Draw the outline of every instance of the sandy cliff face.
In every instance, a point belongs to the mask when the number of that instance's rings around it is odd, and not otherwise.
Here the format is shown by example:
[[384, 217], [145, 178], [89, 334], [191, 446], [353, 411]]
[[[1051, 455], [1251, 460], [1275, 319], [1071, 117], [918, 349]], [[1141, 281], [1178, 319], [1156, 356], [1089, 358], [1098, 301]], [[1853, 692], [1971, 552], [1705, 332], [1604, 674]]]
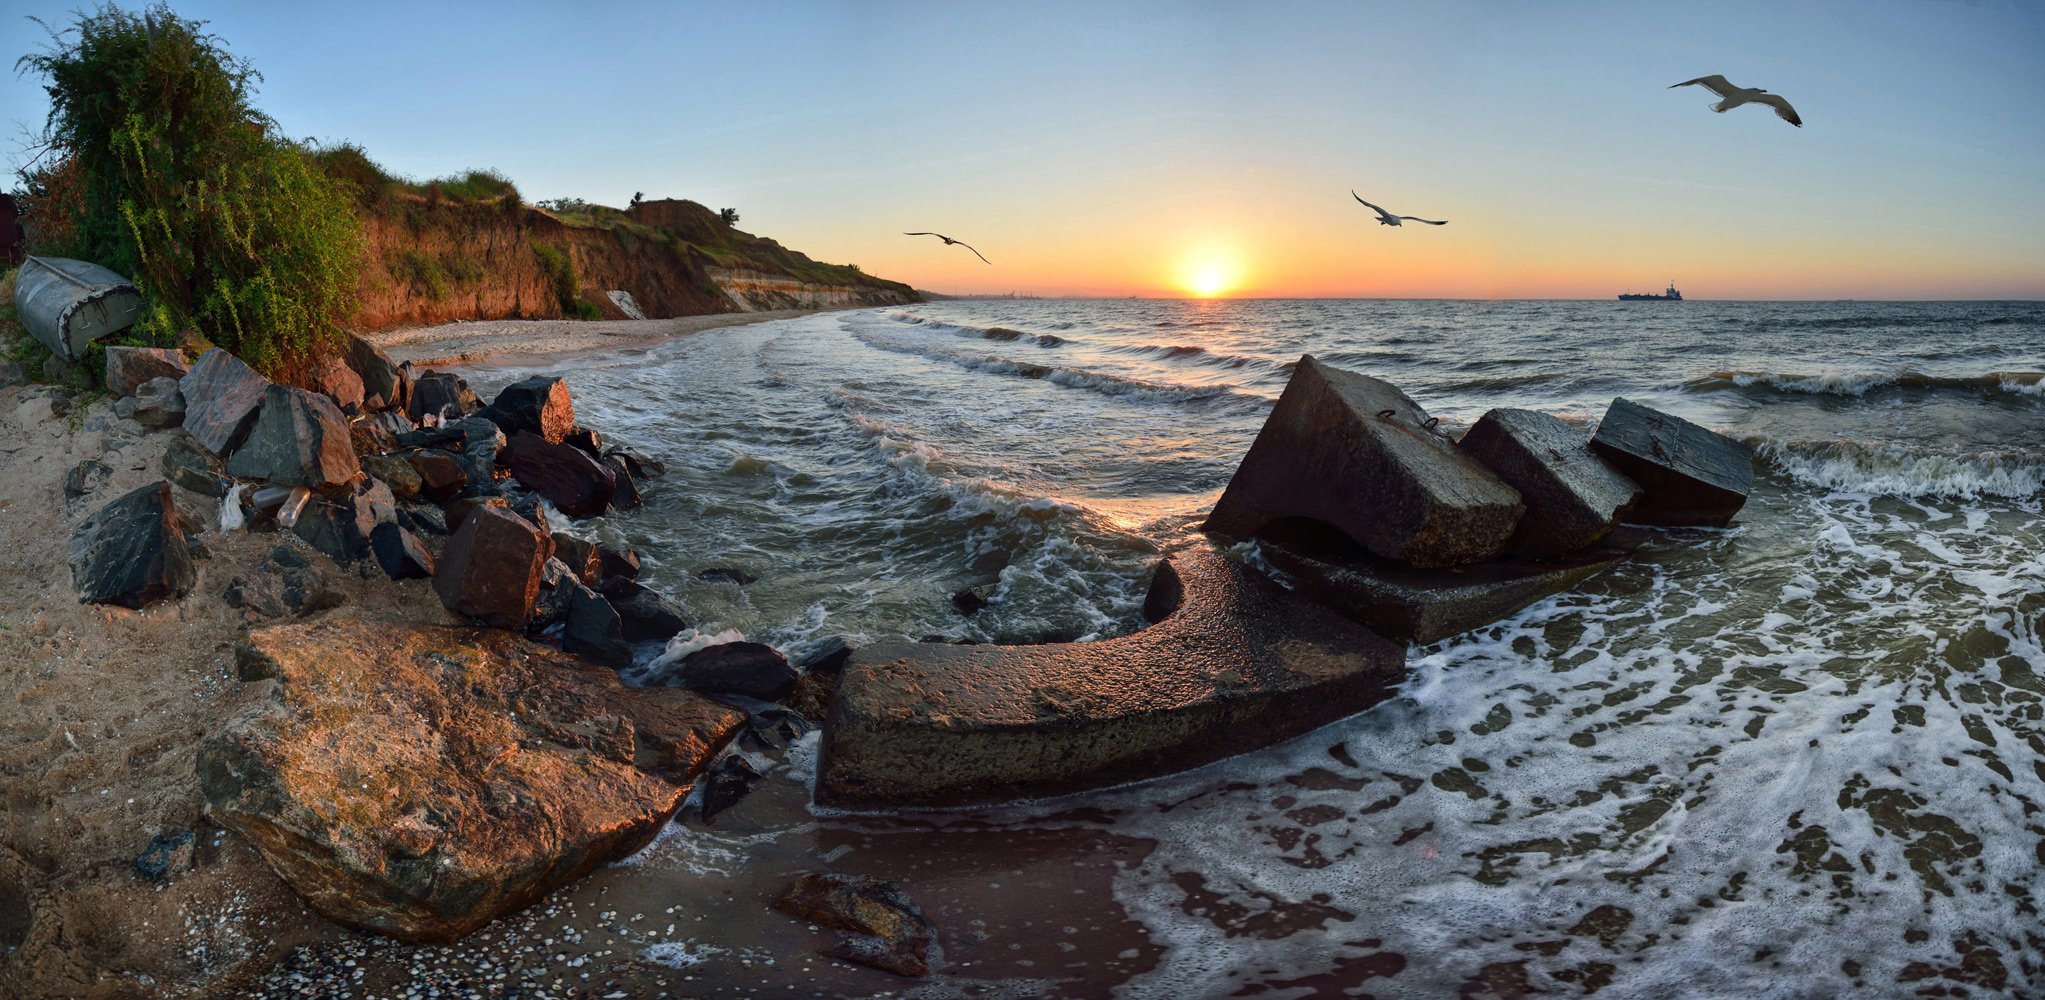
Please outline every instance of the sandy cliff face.
[[361, 305], [352, 325], [361, 330], [463, 319], [559, 318], [572, 313], [562, 300], [558, 272], [550, 269], [547, 252], [557, 252], [572, 266], [578, 300], [606, 319], [628, 318], [607, 292], [628, 291], [648, 319], [782, 308], [824, 308], [909, 301], [912, 294], [879, 285], [836, 285], [802, 281], [793, 275], [721, 268], [686, 242], [637, 234], [630, 229], [569, 226], [543, 211], [520, 205], [441, 205], [365, 217], [364, 225], [368, 251], [360, 287]]

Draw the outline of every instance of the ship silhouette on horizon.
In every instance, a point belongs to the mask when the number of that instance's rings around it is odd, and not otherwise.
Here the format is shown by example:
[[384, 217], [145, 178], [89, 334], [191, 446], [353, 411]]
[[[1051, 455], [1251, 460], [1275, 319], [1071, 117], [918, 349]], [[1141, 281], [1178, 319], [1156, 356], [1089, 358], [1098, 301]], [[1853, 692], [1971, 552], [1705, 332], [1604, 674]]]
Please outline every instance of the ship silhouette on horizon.
[[1664, 294], [1657, 294], [1621, 293], [1617, 298], [1621, 301], [1682, 301], [1683, 297], [1674, 285], [1672, 278]]

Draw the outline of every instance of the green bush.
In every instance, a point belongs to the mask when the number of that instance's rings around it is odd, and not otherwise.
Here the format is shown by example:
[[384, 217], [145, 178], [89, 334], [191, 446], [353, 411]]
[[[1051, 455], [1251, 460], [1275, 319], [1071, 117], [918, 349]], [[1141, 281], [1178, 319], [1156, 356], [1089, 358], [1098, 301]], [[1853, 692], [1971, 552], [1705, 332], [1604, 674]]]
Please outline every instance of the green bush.
[[601, 312], [593, 305], [580, 299], [579, 280], [572, 261], [564, 249], [534, 240], [530, 245], [543, 271], [552, 281], [559, 305], [565, 316], [591, 320], [601, 318]]
[[42, 138], [82, 179], [82, 195], [69, 204], [73, 224], [65, 246], [39, 246], [38, 251], [87, 258], [131, 276], [146, 298], [138, 333], [155, 344], [172, 345], [179, 331], [194, 326], [268, 376], [287, 379], [304, 374], [341, 344], [339, 325], [353, 310], [363, 242], [346, 186], [336, 182], [313, 149], [275, 135], [276, 124], [250, 103], [257, 72], [195, 22], [159, 4], [137, 14], [104, 4], [62, 32], [51, 30], [52, 48], [20, 58], [16, 67], [42, 75], [53, 104]]

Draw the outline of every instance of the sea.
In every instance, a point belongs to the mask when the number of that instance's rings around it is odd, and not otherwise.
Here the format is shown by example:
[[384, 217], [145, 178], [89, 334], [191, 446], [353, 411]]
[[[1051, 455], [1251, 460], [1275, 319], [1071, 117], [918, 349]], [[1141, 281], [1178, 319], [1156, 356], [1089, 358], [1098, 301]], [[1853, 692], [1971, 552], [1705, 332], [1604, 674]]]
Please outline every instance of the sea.
[[[641, 510], [575, 524], [571, 530], [641, 551], [648, 583], [681, 599], [708, 638], [742, 635], [801, 657], [828, 640], [1088, 641], [1136, 630], [1146, 574], [1159, 558], [1207, 542], [1198, 529], [1303, 355], [1394, 383], [1457, 434], [1495, 406], [1549, 411], [1588, 436], [1615, 396], [1663, 409], [1754, 446], [1754, 492], [1728, 529], [1657, 529], [1624, 565], [1494, 625], [1408, 652], [1408, 680], [1391, 700], [1290, 742], [1155, 781], [1041, 802], [953, 813], [839, 814], [809, 804], [817, 736], [739, 748], [767, 775], [755, 795], [707, 823], [694, 815], [605, 879], [609, 897], [676, 912], [621, 937], [616, 952], [681, 995], [1265, 997], [2045, 996], [2045, 303], [994, 299], [846, 311], [723, 329], [540, 369], [567, 375], [581, 422], [668, 462]], [[803, 869], [892, 878], [937, 925], [945, 958], [931, 979], [907, 981], [816, 955], [823, 937], [765, 905]], [[465, 368], [484, 397], [533, 368]], [[951, 597], [974, 587], [989, 604], [967, 616]]]

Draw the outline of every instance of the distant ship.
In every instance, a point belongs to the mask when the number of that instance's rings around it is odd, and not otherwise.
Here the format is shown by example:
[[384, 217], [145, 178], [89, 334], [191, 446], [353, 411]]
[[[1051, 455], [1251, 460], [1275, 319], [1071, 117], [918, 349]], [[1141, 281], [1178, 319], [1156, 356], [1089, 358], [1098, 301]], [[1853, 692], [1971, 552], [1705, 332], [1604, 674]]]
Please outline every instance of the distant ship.
[[1643, 294], [1627, 293], [1618, 295], [1618, 300], [1623, 301], [1682, 301], [1682, 294], [1675, 288], [1672, 279], [1664, 294]]

